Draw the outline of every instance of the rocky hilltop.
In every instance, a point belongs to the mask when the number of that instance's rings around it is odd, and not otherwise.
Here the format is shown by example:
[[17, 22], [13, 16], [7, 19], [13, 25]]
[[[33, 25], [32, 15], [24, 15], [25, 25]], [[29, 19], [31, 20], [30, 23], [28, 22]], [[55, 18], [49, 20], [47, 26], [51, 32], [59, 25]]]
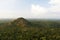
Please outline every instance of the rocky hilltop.
[[30, 26], [33, 24], [27, 20], [23, 18], [17, 18], [17, 19], [11, 22], [10, 24], [12, 24], [13, 26], [13, 24], [17, 26], [25, 27]]

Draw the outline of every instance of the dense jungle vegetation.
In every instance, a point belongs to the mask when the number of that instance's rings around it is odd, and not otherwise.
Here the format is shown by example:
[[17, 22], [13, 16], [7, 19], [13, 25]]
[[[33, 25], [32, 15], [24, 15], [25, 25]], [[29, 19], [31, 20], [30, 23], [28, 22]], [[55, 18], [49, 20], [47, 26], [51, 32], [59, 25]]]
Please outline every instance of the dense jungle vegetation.
[[27, 20], [23, 18], [19, 18], [13, 21], [10, 21], [6, 22], [6, 21], [2, 23], [1, 21], [0, 26], [0, 40], [60, 40], [60, 21], [55, 20], [57, 21], [51, 20], [44, 20], [46, 21], [40, 20]]

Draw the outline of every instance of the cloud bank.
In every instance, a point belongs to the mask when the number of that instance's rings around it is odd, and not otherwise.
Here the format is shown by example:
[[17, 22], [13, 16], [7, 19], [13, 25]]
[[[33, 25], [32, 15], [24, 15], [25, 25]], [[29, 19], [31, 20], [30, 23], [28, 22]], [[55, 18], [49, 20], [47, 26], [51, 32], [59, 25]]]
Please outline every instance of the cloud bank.
[[59, 18], [60, 16], [60, 0], [49, 0], [48, 4], [50, 5], [48, 8], [41, 6], [37, 4], [38, 5], [32, 4], [31, 12], [33, 13], [33, 16], [34, 14], [37, 19], [37, 17], [42, 18]]
[[[45, 6], [46, 4], [44, 4], [44, 6], [42, 6], [43, 4], [40, 3], [39, 5], [38, 0], [35, 1], [35, 0], [32, 1], [32, 0], [30, 0], [28, 1], [26, 0], [26, 1], [24, 0], [22, 1], [22, 0], [0, 0], [0, 18], [17, 18], [17, 17], [25, 17], [25, 18], [47, 18], [48, 19], [48, 18], [52, 18], [52, 19], [55, 18], [55, 19], [58, 19], [59, 18], [60, 19], [60, 0], [50, 0], [48, 2], [47, 5], [49, 5], [49, 6]], [[43, 0], [42, 3], [44, 3]], [[34, 1], [34, 2], [33, 1]], [[37, 3], [36, 3], [37, 2]]]

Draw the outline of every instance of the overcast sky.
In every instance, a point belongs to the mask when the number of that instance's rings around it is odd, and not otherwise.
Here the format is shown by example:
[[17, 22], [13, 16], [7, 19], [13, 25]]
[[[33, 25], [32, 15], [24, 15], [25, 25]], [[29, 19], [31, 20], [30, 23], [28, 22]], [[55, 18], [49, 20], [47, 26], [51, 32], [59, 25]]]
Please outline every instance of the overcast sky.
[[0, 0], [0, 18], [16, 18], [20, 17], [29, 18], [46, 18], [49, 19], [47, 18], [56, 19], [60, 19], [60, 0]]

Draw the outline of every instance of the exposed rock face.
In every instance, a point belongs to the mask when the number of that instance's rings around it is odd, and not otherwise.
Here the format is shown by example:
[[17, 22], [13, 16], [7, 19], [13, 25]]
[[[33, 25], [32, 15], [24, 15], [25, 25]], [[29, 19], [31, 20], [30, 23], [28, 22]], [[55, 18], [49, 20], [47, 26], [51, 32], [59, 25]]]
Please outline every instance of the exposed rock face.
[[25, 19], [23, 18], [19, 18], [15, 20], [14, 19], [13, 24], [14, 24], [18, 26], [24, 27], [31, 26], [31, 23]]

